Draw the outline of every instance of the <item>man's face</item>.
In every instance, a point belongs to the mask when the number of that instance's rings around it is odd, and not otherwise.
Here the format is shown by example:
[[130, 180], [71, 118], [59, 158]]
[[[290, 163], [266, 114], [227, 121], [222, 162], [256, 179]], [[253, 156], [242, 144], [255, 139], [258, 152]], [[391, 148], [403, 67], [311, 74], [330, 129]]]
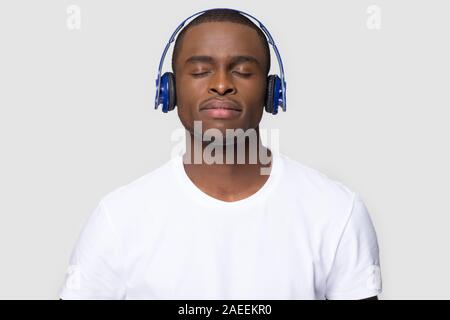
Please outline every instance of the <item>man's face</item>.
[[[194, 122], [201, 120], [203, 132], [210, 128], [218, 128], [225, 136], [225, 129], [242, 129], [257, 128], [261, 119], [263, 111], [267, 81], [266, 67], [267, 63], [263, 44], [256, 31], [247, 26], [229, 22], [209, 22], [195, 26], [186, 31], [180, 48], [175, 66], [178, 115], [183, 125], [188, 131], [193, 132]], [[232, 108], [236, 110], [222, 110]]]

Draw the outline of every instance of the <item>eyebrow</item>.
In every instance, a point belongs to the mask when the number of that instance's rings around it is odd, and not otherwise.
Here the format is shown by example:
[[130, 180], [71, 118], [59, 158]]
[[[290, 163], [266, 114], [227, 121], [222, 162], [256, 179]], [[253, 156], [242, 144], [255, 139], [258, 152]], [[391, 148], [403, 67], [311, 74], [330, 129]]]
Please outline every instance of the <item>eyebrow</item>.
[[[231, 59], [231, 65], [234, 66], [238, 64], [244, 63], [246, 62], [253, 63], [258, 65], [262, 65], [259, 61], [259, 60], [252, 56], [246, 55], [240, 55], [238, 56], [233, 56]], [[192, 56], [187, 59], [186, 58], [185, 64], [203, 63], [214, 64], [214, 58], [210, 56], [200, 55], [195, 55], [197, 56]]]

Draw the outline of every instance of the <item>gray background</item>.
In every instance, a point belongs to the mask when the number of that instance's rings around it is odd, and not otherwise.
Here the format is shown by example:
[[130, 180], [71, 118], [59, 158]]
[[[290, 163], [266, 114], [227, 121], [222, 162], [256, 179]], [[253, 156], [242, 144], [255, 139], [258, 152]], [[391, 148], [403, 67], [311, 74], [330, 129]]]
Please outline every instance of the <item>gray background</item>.
[[[276, 116], [264, 115], [262, 128], [280, 128], [280, 150], [289, 156], [340, 181], [361, 194], [371, 214], [379, 238], [384, 292], [381, 299], [450, 298], [449, 215], [449, 92], [449, 35], [450, 25], [448, 1], [364, 1], [162, 1], [157, 3], [152, 1], [16, 1], [1, 1], [0, 8], [0, 198], [0, 299], [57, 299], [68, 264], [69, 256], [84, 222], [101, 197], [110, 191], [139, 177], [167, 161], [173, 145], [169, 135], [181, 125], [175, 112], [167, 115], [153, 110], [154, 84], [157, 67], [164, 45], [179, 22], [196, 11], [214, 7], [233, 7], [253, 14], [263, 21], [277, 41], [286, 70], [288, 112]], [[371, 30], [366, 27], [368, 5], [378, 5], [381, 9], [381, 30]], [[81, 30], [70, 30], [67, 26], [67, 6], [77, 4], [81, 10]]]

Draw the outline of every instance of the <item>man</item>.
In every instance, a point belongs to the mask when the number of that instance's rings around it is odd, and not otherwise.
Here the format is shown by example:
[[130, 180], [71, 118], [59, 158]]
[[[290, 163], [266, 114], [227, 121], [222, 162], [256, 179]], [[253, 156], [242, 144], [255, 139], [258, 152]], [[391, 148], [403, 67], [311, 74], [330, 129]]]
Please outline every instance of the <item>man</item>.
[[[61, 299], [376, 299], [381, 290], [378, 244], [375, 231], [368, 212], [360, 196], [342, 184], [313, 169], [299, 163], [262, 145], [259, 134], [259, 125], [267, 99], [267, 77], [270, 67], [270, 53], [266, 38], [260, 29], [242, 14], [228, 9], [217, 9], [206, 12], [192, 20], [180, 33], [175, 44], [172, 63], [175, 80], [177, 112], [186, 132], [186, 152], [153, 171], [103, 197], [85, 225], [70, 259], [71, 271], [60, 294]], [[242, 132], [254, 133], [256, 141], [246, 137]], [[241, 129], [241, 134], [230, 136], [231, 129]], [[240, 156], [245, 158], [245, 164], [239, 162]], [[199, 153], [202, 161], [196, 161]]]

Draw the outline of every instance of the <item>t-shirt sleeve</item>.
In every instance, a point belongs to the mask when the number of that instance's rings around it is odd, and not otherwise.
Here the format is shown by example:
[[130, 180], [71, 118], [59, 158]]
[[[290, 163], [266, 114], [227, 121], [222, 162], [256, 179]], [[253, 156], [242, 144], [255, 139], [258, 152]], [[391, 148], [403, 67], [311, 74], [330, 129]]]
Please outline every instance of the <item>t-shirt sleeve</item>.
[[379, 250], [376, 233], [368, 211], [359, 194], [354, 193], [352, 209], [344, 229], [341, 235], [336, 251], [332, 267], [327, 279], [326, 298], [330, 300], [356, 300], [376, 296], [381, 293], [382, 287], [379, 257]]
[[96, 208], [91, 213], [84, 225], [80, 233], [76, 244], [71, 254], [68, 268], [64, 284], [60, 291], [60, 297], [64, 300], [76, 299], [77, 300], [96, 300], [123, 299], [125, 292], [124, 288], [122, 258], [120, 254], [121, 248], [121, 242], [105, 207], [101, 200]]

